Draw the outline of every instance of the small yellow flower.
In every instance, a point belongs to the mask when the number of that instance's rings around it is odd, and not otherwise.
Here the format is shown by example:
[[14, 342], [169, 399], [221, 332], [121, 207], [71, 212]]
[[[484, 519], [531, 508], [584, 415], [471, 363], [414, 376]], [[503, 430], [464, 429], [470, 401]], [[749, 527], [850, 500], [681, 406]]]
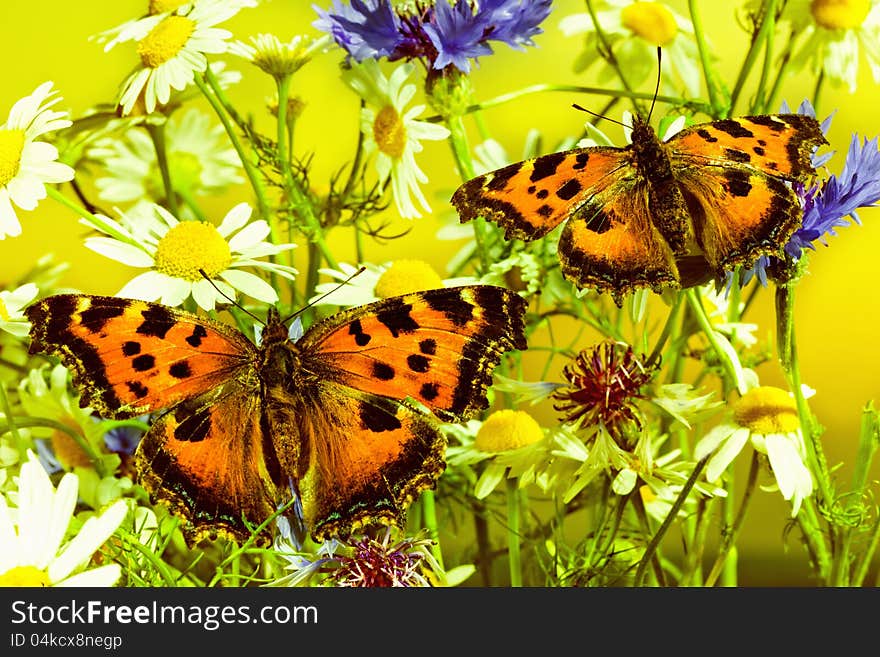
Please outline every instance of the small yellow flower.
[[535, 443], [543, 438], [543, 432], [540, 426], [534, 418], [523, 410], [502, 409], [493, 413], [485, 420], [477, 433], [473, 446], [480, 451], [496, 453], [521, 448]]
[[375, 285], [375, 293], [377, 297], [384, 298], [406, 294], [413, 292], [444, 287], [443, 281], [433, 268], [427, 263], [421, 260], [411, 259], [401, 259], [393, 262], [391, 266], [382, 273]]

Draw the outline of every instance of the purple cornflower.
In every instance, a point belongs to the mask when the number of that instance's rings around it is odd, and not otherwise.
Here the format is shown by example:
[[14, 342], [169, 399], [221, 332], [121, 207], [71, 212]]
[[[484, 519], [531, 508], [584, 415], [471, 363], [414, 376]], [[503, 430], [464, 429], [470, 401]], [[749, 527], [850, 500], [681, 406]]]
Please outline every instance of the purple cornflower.
[[533, 44], [532, 37], [542, 31], [539, 25], [549, 14], [552, 0], [482, 0], [477, 4], [468, 0], [437, 0], [433, 3], [415, 1], [414, 8], [395, 8], [389, 0], [352, 0], [349, 6], [339, 0], [334, 0], [329, 11], [313, 6], [319, 17], [313, 26], [327, 33], [356, 60], [386, 57], [390, 60], [420, 58], [430, 69], [439, 70], [452, 66], [467, 74], [470, 70], [470, 61], [493, 52], [489, 41], [500, 41], [518, 49]]
[[[807, 248], [815, 250], [815, 241], [827, 245], [827, 235], [836, 235], [835, 228], [860, 223], [856, 210], [860, 208], [875, 206], [880, 198], [880, 153], [877, 136], [871, 140], [853, 134], [842, 173], [838, 175], [832, 175], [824, 181], [807, 188], [800, 184], [795, 184], [795, 189], [803, 204], [803, 220], [784, 248], [786, 254], [795, 260], [799, 259]], [[764, 287], [767, 281], [767, 268], [778, 260], [769, 256], [761, 256], [751, 268], [743, 273], [743, 286], [756, 276]], [[826, 164], [834, 153], [830, 152], [819, 155], [813, 154], [812, 163], [816, 169]], [[798, 109], [798, 113], [815, 117], [815, 112], [809, 101], [804, 101]], [[826, 135], [833, 115], [826, 118], [821, 124], [822, 133]], [[789, 111], [787, 105], [783, 104], [781, 112]]]

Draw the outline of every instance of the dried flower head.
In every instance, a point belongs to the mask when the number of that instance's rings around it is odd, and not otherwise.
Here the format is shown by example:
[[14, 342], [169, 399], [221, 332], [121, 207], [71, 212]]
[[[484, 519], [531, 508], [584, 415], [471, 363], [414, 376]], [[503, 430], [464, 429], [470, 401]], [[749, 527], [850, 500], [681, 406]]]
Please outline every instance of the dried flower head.
[[382, 538], [363, 537], [350, 543], [350, 554], [336, 555], [335, 560], [339, 566], [329, 575], [329, 582], [337, 586], [350, 587], [425, 587], [431, 585], [425, 570], [434, 570], [435, 563], [428, 549], [431, 543], [430, 539], [408, 537], [392, 544], [390, 530], [386, 530]]
[[633, 353], [632, 347], [624, 343], [605, 341], [588, 350], [581, 351], [564, 369], [564, 375], [569, 384], [554, 391], [553, 396], [557, 401], [553, 407], [562, 413], [562, 419], [578, 427], [602, 424], [617, 438], [622, 437], [625, 424], [630, 423], [641, 426], [640, 413], [634, 402], [638, 399], [644, 399], [642, 388], [652, 379], [657, 366], [647, 365]]

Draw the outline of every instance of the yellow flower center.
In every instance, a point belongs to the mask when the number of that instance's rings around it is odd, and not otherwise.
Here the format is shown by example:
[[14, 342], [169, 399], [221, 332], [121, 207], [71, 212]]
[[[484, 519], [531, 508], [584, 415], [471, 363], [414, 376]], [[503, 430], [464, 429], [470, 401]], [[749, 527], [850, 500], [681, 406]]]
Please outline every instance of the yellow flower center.
[[20, 161], [25, 141], [25, 131], [17, 129], [0, 129], [0, 186], [4, 186], [10, 182], [19, 171]]
[[734, 406], [733, 420], [739, 425], [748, 429], [753, 433], [764, 435], [778, 433], [782, 434], [794, 432], [801, 428], [795, 401], [786, 391], [772, 386], [761, 386], [748, 391]]
[[208, 277], [214, 278], [227, 268], [232, 260], [229, 245], [213, 225], [207, 222], [184, 221], [171, 228], [159, 242], [155, 257], [155, 269], [167, 275], [191, 281], [202, 280], [200, 269], [204, 270]]
[[374, 292], [377, 297], [384, 298], [406, 294], [413, 292], [444, 287], [442, 280], [433, 268], [425, 261], [402, 259], [394, 262], [379, 278], [375, 286]]
[[678, 30], [674, 16], [670, 10], [662, 4], [657, 2], [636, 2], [623, 8], [621, 12], [622, 24], [637, 36], [652, 44], [659, 46], [667, 46], [675, 37]]
[[163, 13], [169, 13], [192, 0], [150, 0], [148, 10], [149, 15], [155, 15]]
[[1, 296], [0, 298], [0, 321], [8, 322], [11, 318], [7, 306]]
[[51, 586], [51, 583], [46, 572], [30, 565], [28, 566], [18, 566], [11, 569], [0, 575], [0, 587], [38, 587]]
[[493, 413], [484, 421], [475, 438], [474, 447], [482, 452], [500, 452], [519, 448], [535, 443], [543, 438], [543, 432], [539, 424], [526, 411], [503, 409]]
[[152, 29], [137, 45], [137, 51], [145, 67], [156, 68], [178, 54], [193, 32], [196, 25], [192, 20], [181, 16], [173, 15], [166, 18]]
[[[91, 467], [91, 462], [87, 454], [85, 453], [77, 440], [67, 432], [59, 430], [55, 430], [50, 436], [50, 440], [54, 454], [62, 465], [67, 469], [71, 469], [75, 467]], [[84, 442], [85, 439], [80, 427], [72, 418], [63, 418], [62, 423], [78, 434]]]
[[830, 30], [857, 28], [863, 23], [871, 8], [871, 0], [812, 0], [810, 9], [815, 21], [821, 26]]
[[377, 146], [382, 152], [395, 159], [400, 158], [404, 153], [406, 142], [406, 131], [404, 123], [395, 108], [389, 105], [382, 108], [377, 114], [373, 124], [373, 133]]

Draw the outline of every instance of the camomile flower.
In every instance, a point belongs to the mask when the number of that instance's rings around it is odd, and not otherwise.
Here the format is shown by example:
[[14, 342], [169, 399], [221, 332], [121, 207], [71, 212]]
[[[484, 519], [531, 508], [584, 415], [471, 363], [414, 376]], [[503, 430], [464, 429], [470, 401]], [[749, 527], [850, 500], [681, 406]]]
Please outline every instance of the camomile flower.
[[[701, 74], [697, 64], [699, 60], [692, 22], [675, 12], [663, 2], [620, 0], [605, 0], [596, 4], [596, 18], [604, 37], [610, 44], [613, 54], [629, 85], [635, 87], [655, 78], [657, 69], [657, 46], [663, 48], [663, 64], [661, 68], [661, 89], [675, 94], [683, 87], [689, 97], [697, 97], [700, 93]], [[599, 55], [601, 42], [591, 15], [585, 12], [570, 15], [562, 19], [558, 27], [567, 36], [584, 36], [584, 49], [575, 61], [574, 67], [576, 72], [584, 71], [596, 60], [604, 62], [599, 79], [600, 83], [609, 81], [618, 73]]]
[[[220, 192], [230, 185], [242, 182], [240, 160], [226, 139], [224, 130], [219, 123], [212, 123], [207, 115], [193, 108], [168, 118], [165, 127], [166, 153], [172, 186], [186, 197]], [[95, 183], [100, 199], [116, 203], [126, 203], [148, 199], [161, 202], [166, 195], [153, 141], [143, 127], [135, 126], [120, 135], [99, 139], [88, 149], [87, 156], [98, 164], [105, 174], [96, 178]]]
[[314, 40], [302, 35], [296, 35], [287, 43], [282, 42], [278, 37], [272, 34], [261, 33], [255, 36], [250, 37], [250, 43], [235, 41], [229, 45], [228, 52], [244, 58], [264, 72], [277, 79], [282, 79], [291, 75], [311, 60], [315, 53], [326, 47], [330, 40], [330, 35]]
[[780, 491], [785, 499], [792, 502], [792, 517], [796, 516], [803, 500], [811, 495], [813, 490], [813, 478], [806, 464], [806, 449], [795, 401], [790, 394], [783, 390], [772, 386], [759, 386], [751, 389], [734, 404], [729, 418], [709, 431], [696, 445], [694, 458], [701, 459], [711, 454], [706, 466], [706, 479], [711, 482], [717, 481], [749, 441], [758, 453], [766, 455]]
[[46, 134], [72, 125], [67, 112], [49, 109], [62, 100], [56, 91], [52, 91], [52, 82], [44, 82], [31, 94], [17, 101], [11, 108], [7, 119], [0, 127], [0, 239], [21, 234], [21, 226], [13, 205], [23, 210], [31, 211], [35, 209], [39, 201], [46, 197], [45, 184], [66, 182], [74, 178], [74, 169], [57, 161], [59, 154], [56, 147], [37, 138]]
[[128, 34], [137, 39], [137, 52], [141, 62], [123, 83], [119, 99], [123, 115], [129, 114], [142, 94], [146, 113], [152, 112], [158, 104], [166, 104], [169, 100], [172, 89], [182, 90], [192, 82], [194, 74], [204, 72], [208, 64], [205, 54], [220, 54], [226, 52], [228, 46], [226, 39], [232, 36], [230, 32], [214, 26], [234, 16], [241, 8], [256, 6], [254, 1], [238, 0], [230, 3], [219, 0], [198, 0], [179, 7], [176, 11], [148, 17], [149, 31], [141, 37], [141, 27], [136, 30], [132, 27]]
[[343, 72], [343, 80], [366, 102], [361, 112], [361, 129], [367, 156], [375, 153], [380, 185], [390, 178], [392, 193], [397, 210], [403, 218], [414, 218], [422, 216], [413, 201], [413, 196], [423, 210], [430, 212], [430, 207], [419, 186], [429, 179], [415, 162], [415, 155], [424, 149], [419, 140], [443, 140], [450, 134], [444, 126], [416, 120], [426, 107], [422, 104], [405, 109], [416, 93], [416, 84], [406, 82], [415, 69], [412, 63], [399, 64], [387, 79], [375, 59], [367, 59], [359, 64], [353, 63], [350, 70]]
[[22, 310], [36, 298], [38, 291], [37, 285], [31, 283], [27, 283], [11, 291], [0, 291], [0, 331], [4, 331], [18, 337], [26, 337], [29, 331], [30, 325]]
[[0, 586], [18, 586], [103, 587], [115, 585], [121, 575], [120, 565], [114, 563], [88, 569], [91, 558], [119, 527], [127, 512], [127, 505], [120, 499], [95, 516], [88, 518], [74, 536], [65, 542], [76, 504], [79, 482], [77, 475], [69, 472], [63, 476], [56, 489], [33, 452], [29, 452], [29, 459], [21, 467], [16, 495], [17, 508], [10, 508], [6, 496], [0, 496]]
[[875, 82], [880, 82], [880, 19], [880, 4], [875, 0], [791, 0], [785, 4], [782, 19], [791, 22], [793, 30], [803, 39], [792, 61], [792, 70], [798, 70], [807, 64], [815, 72], [824, 74], [830, 81], [846, 85], [851, 93], [856, 92], [859, 65], [862, 52], [866, 58]]
[[[265, 240], [271, 229], [265, 220], [249, 221], [253, 209], [246, 203], [239, 203], [228, 212], [219, 226], [203, 221], [180, 221], [158, 204], [143, 205], [123, 216], [121, 223], [102, 216], [105, 227], [86, 224], [106, 233], [108, 227], [115, 231], [115, 237], [89, 237], [84, 243], [90, 249], [129, 266], [149, 269], [127, 283], [116, 295], [150, 301], [160, 300], [168, 306], [179, 306], [191, 295], [200, 308], [212, 311], [216, 304], [229, 302], [225, 296], [235, 298], [236, 291], [272, 305], [278, 301], [278, 293], [259, 276], [244, 270], [250, 268], [271, 272], [292, 280], [297, 272], [293, 267], [257, 259], [280, 254], [295, 248], [295, 244], [271, 244]], [[199, 270], [204, 271], [208, 279], [203, 277]]]
[[359, 268], [346, 263], [340, 263], [340, 270], [322, 268], [318, 271], [334, 280], [317, 285], [315, 294], [309, 302], [315, 305], [330, 305], [350, 307], [370, 303], [380, 299], [425, 290], [469, 284], [476, 281], [471, 277], [464, 277], [443, 280], [429, 264], [421, 260], [411, 259], [402, 259], [378, 265], [368, 263], [362, 264], [363, 271], [358, 273]]

